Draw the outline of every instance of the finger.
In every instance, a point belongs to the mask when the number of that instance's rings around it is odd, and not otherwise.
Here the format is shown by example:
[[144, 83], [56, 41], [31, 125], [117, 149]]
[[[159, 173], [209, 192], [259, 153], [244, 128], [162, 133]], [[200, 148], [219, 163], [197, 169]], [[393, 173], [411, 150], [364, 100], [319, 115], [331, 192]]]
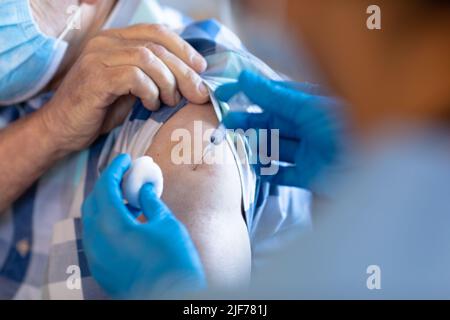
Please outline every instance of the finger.
[[118, 96], [122, 96], [131, 94], [141, 99], [144, 107], [152, 111], [158, 110], [160, 106], [159, 95], [159, 90], [155, 83], [139, 68], [135, 66], [118, 66], [109, 68], [109, 77], [111, 80], [113, 93]]
[[111, 183], [117, 186], [121, 183], [124, 175], [129, 168], [131, 164], [131, 159], [130, 155], [126, 154], [119, 154], [104, 171], [102, 174], [102, 179], [106, 182]]
[[303, 82], [283, 81], [276, 81], [277, 84], [286, 88], [301, 91], [308, 94], [312, 95], [323, 96], [327, 96], [326, 92], [320, 85], [308, 82]]
[[302, 93], [297, 91], [284, 88], [278, 85], [274, 82], [264, 78], [252, 72], [245, 71], [240, 74], [239, 81], [240, 87], [243, 93], [252, 101], [266, 111], [279, 116], [287, 120], [292, 119], [297, 119], [302, 120], [299, 116], [299, 112], [311, 108], [311, 103], [314, 103], [316, 97]]
[[[272, 117], [268, 114], [254, 114], [242, 112], [230, 112], [223, 120], [223, 124], [229, 129], [235, 130], [240, 129], [246, 131], [250, 129], [260, 130], [259, 129], [275, 130], [273, 129], [279, 130], [279, 134], [274, 135], [280, 138], [277, 140], [273, 140], [272, 132], [266, 131], [256, 135], [258, 138], [257, 144], [259, 152], [261, 152], [261, 135], [267, 135], [269, 139], [265, 140], [268, 145], [264, 148], [270, 151], [273, 158], [273, 152], [278, 152], [279, 161], [294, 163], [297, 150], [300, 148], [300, 141], [297, 137], [294, 128], [290, 128], [290, 125], [276, 117]], [[251, 140], [249, 143], [252, 144]]]
[[279, 130], [280, 136], [284, 138], [293, 139], [298, 139], [298, 133], [296, 129], [296, 125], [290, 121], [286, 121], [268, 113], [259, 113], [235, 112], [229, 112], [222, 122], [228, 129], [243, 129], [241, 130], [256, 129], [254, 130], [263, 129], [271, 130], [275, 129]]
[[295, 121], [298, 132], [308, 132], [307, 127], [317, 128], [317, 122], [329, 122], [329, 111], [338, 111], [337, 104], [334, 100], [327, 97], [311, 95], [294, 90], [279, 86], [276, 82], [271, 81], [261, 77], [251, 72], [245, 71], [240, 74], [239, 82], [242, 90], [248, 98], [268, 112], [274, 115], [289, 121]]
[[105, 52], [103, 60], [109, 67], [114, 67], [126, 65], [130, 65], [135, 66], [142, 70], [155, 84], [158, 88], [161, 101], [168, 105], [173, 106], [177, 105], [181, 98], [177, 90], [177, 86], [176, 79], [169, 68], [148, 48], [144, 46], [136, 46], [134, 47], [122, 47]]
[[[293, 90], [287, 89], [279, 85], [275, 82], [264, 78], [252, 72], [247, 71], [243, 71], [240, 76], [238, 82], [239, 86], [239, 90], [243, 92], [252, 102], [258, 105], [266, 111], [279, 116], [286, 120], [291, 121], [294, 119], [298, 122], [297, 125], [301, 125], [307, 122], [310, 118], [315, 116], [316, 107], [319, 97], [306, 94]], [[229, 86], [225, 88], [228, 93], [232, 91]]]
[[98, 219], [99, 224], [105, 232], [114, 232], [133, 223], [134, 221], [124, 203], [121, 188], [121, 183], [124, 175], [131, 165], [131, 159], [129, 155], [125, 154], [118, 155], [102, 174], [101, 177], [97, 183], [92, 196], [95, 197], [98, 205], [98, 212], [95, 218]]
[[100, 132], [103, 134], [109, 133], [112, 130], [123, 123], [126, 118], [129, 114], [133, 107], [137, 97], [131, 95], [127, 95], [129, 96], [124, 96], [118, 99], [108, 110]]
[[241, 90], [239, 82], [235, 82], [231, 83], [228, 83], [221, 86], [217, 88], [214, 94], [215, 96], [218, 100], [227, 102], [234, 96], [240, 92]]
[[122, 48], [126, 46], [130, 47], [135, 46], [144, 46], [152, 51], [169, 69], [175, 77], [177, 84], [177, 89], [190, 101], [194, 103], [201, 104], [206, 103], [209, 99], [209, 92], [200, 76], [188, 65], [182, 60], [162, 46], [157, 44], [141, 41], [143, 40], [133, 40], [113, 38], [104, 36], [100, 36], [91, 41], [88, 46], [90, 51], [104, 51], [104, 48]]
[[[251, 99], [255, 95], [247, 94], [244, 85], [248, 82], [253, 81], [253, 79], [258, 80], [263, 80], [267, 81], [267, 86], [269, 86], [272, 90], [273, 86], [282, 87], [288, 89], [299, 90], [308, 93], [313, 90], [306, 84], [291, 82], [275, 81], [267, 80], [262, 78], [258, 75], [245, 71], [243, 71], [239, 80], [236, 82], [227, 83], [219, 87], [214, 94], [219, 100], [224, 101], [228, 101], [232, 98], [238, 93], [243, 92]], [[244, 73], [247, 74], [248, 72], [251, 77], [251, 80], [245, 80]], [[262, 83], [255, 83], [255, 85]], [[247, 84], [246, 87], [250, 87]], [[251, 100], [256, 103], [258, 102]]]
[[226, 128], [235, 130], [238, 129], [246, 130], [255, 127], [251, 124], [257, 123], [257, 127], [268, 127], [269, 125], [267, 117], [263, 114], [259, 115], [242, 112], [229, 112], [222, 121]]
[[82, 213], [83, 217], [85, 217], [93, 215], [98, 211], [95, 199], [91, 193], [85, 200], [82, 205]]
[[194, 70], [199, 73], [205, 71], [207, 66], [206, 60], [191, 46], [177, 34], [166, 27], [162, 25], [150, 24], [139, 24], [123, 29], [114, 29], [106, 31], [105, 34], [124, 39], [141, 40], [158, 44], [164, 47], [188, 65]]
[[[300, 141], [296, 137], [293, 130], [277, 129], [279, 133], [272, 134], [272, 131], [276, 125], [273, 119], [268, 119], [265, 114], [232, 113], [224, 119], [224, 123], [228, 128], [239, 129], [246, 131], [250, 129], [260, 130], [261, 129], [266, 129], [266, 131], [260, 132], [255, 135], [257, 137], [257, 141], [249, 141], [249, 144], [252, 146], [253, 150], [258, 150], [258, 152], [262, 152], [262, 147], [267, 152], [263, 155], [266, 157], [269, 150], [272, 158], [275, 156], [274, 151], [279, 155], [277, 160], [294, 164], [296, 151], [300, 148]], [[261, 142], [261, 137], [265, 135], [268, 138]], [[262, 143], [268, 144], [265, 147]], [[274, 138], [278, 136], [278, 140]]]
[[142, 210], [144, 215], [150, 223], [153, 221], [161, 220], [167, 217], [168, 214], [170, 214], [170, 211], [162, 200], [158, 198], [155, 192], [153, 184], [146, 184], [140, 189], [139, 199]]
[[[113, 205], [119, 203], [123, 203], [123, 199], [121, 189], [121, 183], [124, 175], [129, 168], [131, 164], [131, 157], [127, 154], [120, 154], [113, 160], [109, 166], [105, 169], [95, 187], [94, 192], [94, 196], [102, 199], [108, 202], [113, 202]], [[106, 197], [102, 197], [100, 196], [106, 192]]]
[[[314, 95], [322, 95], [323, 91], [319, 85], [304, 82], [304, 83], [289, 82], [281, 81], [272, 81], [268, 80], [270, 85], [272, 86], [274, 85], [288, 89], [300, 91], [307, 94]], [[234, 82], [232, 83], [225, 84], [221, 86], [216, 90], [215, 95], [219, 100], [224, 101], [228, 101], [234, 96], [239, 93], [243, 91], [242, 84], [241, 82]]]
[[170, 70], [175, 77], [178, 87], [178, 89], [184, 97], [193, 103], [200, 104], [206, 103], [209, 99], [209, 92], [201, 77], [191, 68], [175, 55], [161, 46], [151, 44], [150, 47], [153, 52]]

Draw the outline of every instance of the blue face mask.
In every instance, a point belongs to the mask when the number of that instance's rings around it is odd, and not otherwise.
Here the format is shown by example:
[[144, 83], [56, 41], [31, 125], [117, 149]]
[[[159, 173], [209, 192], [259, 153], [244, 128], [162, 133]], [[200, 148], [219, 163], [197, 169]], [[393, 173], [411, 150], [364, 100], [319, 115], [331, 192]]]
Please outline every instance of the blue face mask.
[[32, 97], [44, 88], [50, 81], [57, 71], [62, 61], [68, 46], [67, 42], [61, 40], [70, 28], [71, 24], [69, 21], [67, 30], [57, 39], [44, 35], [38, 28], [32, 16], [31, 10], [28, 0], [1, 0], [0, 9], [0, 105], [9, 105], [27, 100]]
[[[58, 39], [44, 35], [38, 28], [32, 16], [29, 0], [0, 0], [0, 105], [9, 105], [27, 100], [41, 91], [51, 80], [57, 71], [63, 59], [68, 46], [67, 42], [62, 40], [70, 29], [72, 21], [67, 22], [67, 28]], [[119, 0], [104, 29], [125, 27], [129, 25], [140, 23], [161, 23], [162, 12], [156, 0]], [[73, 16], [74, 20], [79, 12]]]

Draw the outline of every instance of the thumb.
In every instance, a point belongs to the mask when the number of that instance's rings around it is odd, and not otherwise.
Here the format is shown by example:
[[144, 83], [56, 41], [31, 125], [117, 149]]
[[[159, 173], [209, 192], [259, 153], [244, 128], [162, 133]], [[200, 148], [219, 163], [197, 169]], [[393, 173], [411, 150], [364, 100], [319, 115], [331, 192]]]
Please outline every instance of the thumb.
[[172, 214], [170, 210], [161, 199], [159, 199], [155, 191], [153, 184], [145, 184], [141, 189], [139, 195], [139, 199], [140, 205], [144, 215], [150, 223], [153, 221], [161, 220], [168, 217]]

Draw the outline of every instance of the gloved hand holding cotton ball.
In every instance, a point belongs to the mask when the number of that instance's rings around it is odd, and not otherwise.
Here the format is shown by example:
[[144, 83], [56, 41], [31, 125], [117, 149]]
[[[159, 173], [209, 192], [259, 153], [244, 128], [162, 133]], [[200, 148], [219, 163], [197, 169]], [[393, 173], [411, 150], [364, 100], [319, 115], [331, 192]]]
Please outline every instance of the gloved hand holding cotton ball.
[[128, 202], [131, 205], [136, 208], [140, 209], [139, 196], [139, 192], [144, 185], [148, 183], [152, 183], [154, 187], [156, 194], [160, 198], [163, 192], [163, 176], [160, 167], [155, 163], [151, 157], [145, 156], [135, 159], [123, 179], [122, 185], [122, 189], [124, 197]]

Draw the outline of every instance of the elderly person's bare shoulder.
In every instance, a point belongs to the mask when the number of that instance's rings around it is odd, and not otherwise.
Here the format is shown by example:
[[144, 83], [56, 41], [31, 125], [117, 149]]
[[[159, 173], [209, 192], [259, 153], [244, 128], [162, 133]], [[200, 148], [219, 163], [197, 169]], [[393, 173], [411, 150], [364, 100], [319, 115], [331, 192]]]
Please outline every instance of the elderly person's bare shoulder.
[[211, 104], [201, 105], [189, 104], [171, 118], [159, 131], [147, 153], [160, 165], [164, 175], [165, 184], [163, 198], [179, 219], [185, 223], [199, 251], [211, 284], [222, 287], [235, 287], [246, 283], [250, 273], [250, 247], [248, 233], [242, 213], [241, 201], [242, 197], [238, 168], [230, 148], [225, 142], [222, 146], [223, 150], [223, 160], [212, 165], [200, 164], [197, 168], [191, 164], [176, 165], [171, 159], [171, 154], [174, 147], [178, 142], [171, 139], [172, 133], [178, 129], [185, 129], [194, 137], [194, 122], [201, 123], [203, 130], [211, 129], [217, 126], [218, 122]]

